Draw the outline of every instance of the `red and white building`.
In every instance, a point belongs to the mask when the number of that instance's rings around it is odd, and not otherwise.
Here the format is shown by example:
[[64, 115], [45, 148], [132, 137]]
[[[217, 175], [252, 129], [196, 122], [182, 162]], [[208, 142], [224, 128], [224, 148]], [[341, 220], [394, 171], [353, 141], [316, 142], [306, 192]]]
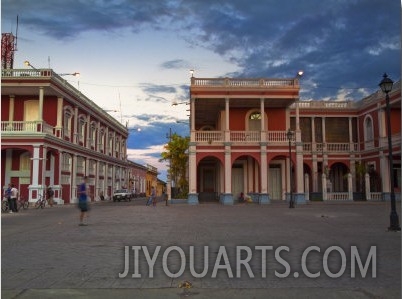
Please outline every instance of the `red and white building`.
[[[250, 195], [254, 201], [263, 204], [275, 200], [286, 200], [291, 190], [296, 203], [304, 203], [308, 200], [328, 200], [389, 199], [390, 183], [385, 104], [385, 94], [380, 90], [362, 100], [345, 102], [335, 101], [299, 101], [299, 78], [283, 79], [243, 79], [221, 78], [198, 78], [192, 77], [190, 89], [190, 120], [191, 132], [189, 154], [189, 204], [196, 204], [203, 201], [218, 201], [224, 204], [232, 204], [236, 202], [241, 192]], [[391, 119], [395, 185], [395, 192], [400, 196], [401, 170], [401, 94], [399, 80], [390, 93]], [[293, 135], [289, 143], [288, 134], [289, 128]]]
[[2, 69], [1, 88], [1, 183], [4, 189], [9, 183], [15, 184], [24, 198], [29, 198], [29, 202], [35, 202], [48, 186], [52, 186], [55, 192], [54, 198], [59, 204], [77, 202], [77, 189], [84, 176], [88, 176], [88, 180], [92, 201], [99, 200], [101, 194], [107, 199], [111, 197], [115, 189], [135, 187], [139, 193], [145, 193], [146, 168], [127, 160], [127, 141], [129, 130], [70, 84], [61, 76], [49, 69]]

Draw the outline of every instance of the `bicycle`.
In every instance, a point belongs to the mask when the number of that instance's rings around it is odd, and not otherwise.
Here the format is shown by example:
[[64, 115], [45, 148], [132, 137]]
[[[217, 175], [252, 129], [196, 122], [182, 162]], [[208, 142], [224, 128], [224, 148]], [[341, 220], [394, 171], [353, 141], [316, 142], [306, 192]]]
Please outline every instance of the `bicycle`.
[[1, 211], [5, 213], [9, 211], [9, 206], [8, 199], [4, 197], [2, 201]]
[[20, 197], [20, 198], [17, 202], [17, 210], [20, 210], [22, 206], [23, 210], [28, 209], [29, 205], [29, 201], [28, 200], [23, 198], [24, 197]]
[[45, 197], [40, 194], [39, 195], [39, 199], [37, 200], [35, 204], [35, 208], [37, 208], [38, 210], [39, 207], [43, 209], [44, 208], [46, 204], [46, 200]]

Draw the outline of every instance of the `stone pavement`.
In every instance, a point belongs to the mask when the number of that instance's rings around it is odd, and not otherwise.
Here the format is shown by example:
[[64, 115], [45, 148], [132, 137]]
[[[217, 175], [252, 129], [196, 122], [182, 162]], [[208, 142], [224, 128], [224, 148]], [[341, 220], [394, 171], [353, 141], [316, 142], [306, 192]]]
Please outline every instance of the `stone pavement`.
[[[247, 204], [228, 206], [211, 203], [192, 206], [181, 204], [165, 206], [164, 202], [155, 207], [145, 207], [145, 199], [138, 199], [133, 202], [101, 202], [92, 205], [87, 226], [78, 226], [79, 211], [73, 204], [41, 210], [30, 209], [14, 214], [2, 214], [1, 239], [2, 265], [1, 274], [2, 298], [226, 298], [401, 298], [401, 233], [388, 231], [390, 202], [321, 203], [315, 202], [289, 209], [286, 203], [277, 202], [267, 205]], [[357, 259], [355, 264], [356, 276], [352, 278], [352, 246], [356, 246], [362, 263], [360, 271]], [[161, 246], [151, 274], [144, 251], [148, 251], [151, 259], [157, 246]], [[125, 246], [129, 246], [129, 271], [126, 277], [119, 279], [119, 273], [123, 273], [125, 268]], [[190, 268], [195, 263], [195, 272], [200, 273], [208, 266], [206, 273], [199, 278], [193, 277]], [[261, 247], [254, 246], [273, 246], [266, 253], [266, 262], [262, 263], [263, 257]], [[307, 254], [306, 263], [301, 262], [308, 246], [317, 246]], [[193, 284], [190, 289], [178, 288], [185, 280]], [[137, 250], [138, 258], [134, 257], [132, 246], [145, 246]], [[361, 274], [366, 263], [368, 267], [364, 279]], [[195, 252], [191, 261], [190, 246], [194, 246]], [[249, 269], [239, 262], [248, 259]], [[171, 277], [183, 268], [183, 273], [178, 277]], [[342, 269], [342, 253], [346, 263]], [[367, 258], [371, 253], [376, 262]], [[310, 278], [310, 274], [317, 274], [317, 278]], [[400, 202], [397, 207], [400, 218]], [[207, 246], [208, 256], [203, 250]], [[339, 277], [330, 278], [340, 272]], [[375, 246], [375, 254], [370, 250]], [[141, 277], [133, 278], [133, 273]], [[185, 253], [180, 256], [180, 249]]]

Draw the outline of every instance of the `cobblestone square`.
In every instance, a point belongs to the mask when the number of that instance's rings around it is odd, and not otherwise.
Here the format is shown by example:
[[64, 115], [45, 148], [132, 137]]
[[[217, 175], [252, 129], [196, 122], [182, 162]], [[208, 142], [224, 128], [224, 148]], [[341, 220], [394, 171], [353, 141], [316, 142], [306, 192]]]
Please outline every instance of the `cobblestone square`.
[[[146, 207], [143, 199], [132, 202], [103, 202], [92, 204], [88, 219], [89, 225], [84, 227], [78, 226], [79, 210], [73, 205], [60, 206], [38, 210], [30, 208], [13, 214], [2, 214], [2, 298], [194, 298], [395, 298], [401, 298], [401, 233], [388, 231], [390, 202], [376, 202], [330, 203], [314, 202], [291, 209], [283, 202], [274, 202], [268, 205], [247, 204], [228, 206], [211, 203], [194, 206], [179, 204], [167, 206], [162, 201], [156, 208]], [[363, 279], [357, 264], [355, 278], [351, 277], [351, 246], [356, 247], [364, 267], [370, 248], [375, 247], [376, 277], [372, 277], [372, 262]], [[135, 260], [132, 246], [145, 246], [152, 257], [155, 247], [160, 246], [151, 277], [143, 248], [138, 251], [138, 272], [142, 277], [133, 278]], [[236, 272], [236, 262], [239, 257], [235, 249], [240, 246], [252, 249], [252, 259], [248, 262], [255, 277], [250, 276], [243, 265], [240, 272]], [[169, 277], [163, 265], [164, 250], [176, 246], [184, 251], [186, 259], [183, 265], [177, 250], [172, 250], [167, 258], [168, 270], [175, 274], [185, 264], [184, 273], [179, 277]], [[346, 268], [340, 277], [332, 278], [326, 274], [341, 272], [341, 256], [339, 251], [332, 250], [328, 258], [328, 270], [324, 269], [323, 262], [324, 252], [333, 246], [345, 252]], [[222, 268], [225, 260], [221, 257], [216, 277], [212, 275], [221, 246], [225, 247], [229, 263], [234, 277], [229, 277], [227, 270]], [[194, 246], [194, 261], [197, 272], [201, 273], [207, 259], [208, 271], [203, 277], [194, 278], [189, 269], [189, 246]], [[321, 251], [310, 251], [306, 263], [309, 273], [321, 273], [317, 278], [308, 278], [302, 266], [302, 254], [310, 246], [317, 246]], [[275, 257], [274, 252], [281, 246], [288, 246], [289, 252], [282, 250], [279, 255], [288, 263], [290, 272], [287, 277], [281, 278], [274, 273], [285, 274], [286, 266]], [[267, 251], [266, 277], [263, 277], [262, 252], [255, 246], [272, 246], [272, 250]], [[125, 246], [129, 246], [129, 273], [125, 278], [119, 278], [125, 267]], [[178, 288], [186, 280], [193, 285], [188, 289]], [[203, 254], [204, 246], [208, 246], [208, 258]], [[247, 251], [243, 250], [240, 259], [245, 259]], [[400, 216], [400, 202], [397, 207]]]

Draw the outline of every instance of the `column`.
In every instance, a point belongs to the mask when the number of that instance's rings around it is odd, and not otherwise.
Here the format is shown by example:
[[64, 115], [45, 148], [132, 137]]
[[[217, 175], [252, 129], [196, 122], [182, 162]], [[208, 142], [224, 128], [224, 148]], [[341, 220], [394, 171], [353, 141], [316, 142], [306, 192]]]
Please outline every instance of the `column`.
[[85, 125], [86, 129], [86, 144], [83, 145], [87, 148], [91, 148], [91, 141], [90, 143], [92, 136], [90, 136], [91, 131], [90, 129], [91, 125], [90, 120], [90, 116], [88, 113], [86, 121], [86, 127]]
[[62, 120], [64, 115], [63, 114], [63, 97], [58, 97], [57, 104], [57, 118], [56, 122], [55, 133], [56, 137], [61, 138], [63, 137], [63, 133]]
[[299, 114], [299, 103], [300, 102], [296, 101], [296, 131], [295, 154], [296, 152], [295, 161], [296, 165], [295, 169], [296, 181], [296, 191], [294, 194], [294, 199], [296, 204], [306, 204], [305, 197], [304, 189], [303, 158], [303, 147], [301, 139], [300, 121]]
[[353, 191], [356, 191], [356, 178], [355, 159], [355, 149], [353, 139], [353, 126], [352, 122], [353, 118], [351, 117], [349, 117], [349, 142], [350, 146], [349, 150], [350, 154], [349, 158], [350, 160], [350, 173], [352, 176], [352, 187]]
[[39, 185], [40, 171], [40, 164], [39, 164], [41, 159], [40, 156], [40, 144], [33, 144], [32, 163], [32, 184], [28, 187], [29, 191], [29, 201], [32, 202], [36, 202], [39, 198], [38, 193], [41, 186]]
[[71, 185], [72, 183], [71, 190], [71, 195], [70, 202], [72, 203], [76, 203], [78, 202], [77, 193], [77, 179], [76, 175], [77, 167], [77, 156], [76, 154], [72, 154], [72, 164], [71, 181]]
[[195, 142], [195, 98], [192, 97], [190, 100], [190, 141]]
[[39, 121], [43, 121], [43, 112], [44, 96], [44, 89], [43, 87], [39, 87], [39, 109], [38, 114], [39, 112], [38, 119]]
[[260, 104], [261, 122], [261, 136], [260, 138], [261, 142], [265, 142], [266, 140], [266, 136], [265, 119], [265, 100], [264, 98], [260, 98]]
[[227, 205], [233, 205], [234, 201], [233, 200], [231, 181], [232, 183], [232, 175], [231, 171], [232, 167], [231, 162], [231, 144], [225, 142], [225, 166], [224, 164], [225, 170], [224, 172], [225, 176], [225, 185], [224, 192], [225, 193], [221, 194], [221, 198], [220, 200], [222, 204]]
[[199, 203], [198, 199], [197, 186], [197, 178], [196, 147], [196, 143], [194, 142], [190, 142], [189, 151], [189, 187], [188, 204], [195, 205]]
[[270, 202], [269, 196], [268, 193], [268, 180], [267, 173], [268, 175], [267, 162], [267, 150], [265, 141], [264, 143], [263, 143], [262, 141], [260, 150], [261, 152], [261, 163], [260, 167], [261, 187], [261, 191], [259, 195], [259, 204], [269, 204]]
[[318, 190], [318, 176], [317, 157], [317, 147], [316, 140], [315, 121], [315, 117], [313, 117], [311, 118], [312, 126], [312, 192], [317, 192]]
[[380, 158], [380, 175], [382, 179], [381, 181], [382, 183], [382, 199], [385, 200], [390, 200], [390, 193], [391, 191], [390, 186], [391, 188], [389, 169], [389, 160], [387, 154], [386, 156], [382, 150], [379, 154]]
[[15, 97], [14, 95], [10, 95], [9, 97], [10, 99], [9, 104], [10, 102], [9, 107], [9, 114], [8, 119], [10, 122], [14, 121], [14, 107], [15, 107], [14, 103]]
[[230, 142], [230, 130], [229, 125], [230, 127], [229, 117], [230, 119], [229, 110], [229, 98], [225, 98], [225, 139], [224, 137], [225, 142]]
[[78, 143], [78, 138], [79, 140], [78, 135], [78, 107], [75, 107], [74, 112], [74, 126], [73, 139], [73, 143], [76, 144]]

